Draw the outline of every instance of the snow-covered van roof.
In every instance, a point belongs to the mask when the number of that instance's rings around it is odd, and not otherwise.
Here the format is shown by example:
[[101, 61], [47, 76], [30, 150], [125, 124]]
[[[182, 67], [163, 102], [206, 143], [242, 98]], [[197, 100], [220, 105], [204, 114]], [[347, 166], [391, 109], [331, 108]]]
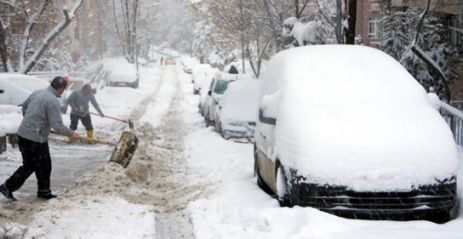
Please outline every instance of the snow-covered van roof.
[[457, 165], [457, 151], [450, 129], [430, 101], [425, 90], [396, 60], [379, 50], [361, 46], [335, 45], [321, 45], [295, 48], [281, 52], [272, 58], [263, 77], [264, 81], [261, 93], [260, 108], [264, 109], [266, 116], [276, 117], [274, 158], [279, 158], [284, 164], [297, 169], [313, 183], [325, 183], [333, 185], [347, 186], [355, 190], [409, 190], [414, 186], [434, 184], [443, 179], [456, 175]]

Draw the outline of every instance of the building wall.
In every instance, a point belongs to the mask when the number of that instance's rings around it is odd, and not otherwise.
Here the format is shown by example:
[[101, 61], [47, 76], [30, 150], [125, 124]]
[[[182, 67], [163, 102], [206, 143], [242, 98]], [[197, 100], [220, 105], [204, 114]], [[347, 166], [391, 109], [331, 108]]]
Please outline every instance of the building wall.
[[375, 47], [379, 45], [378, 35], [373, 36], [369, 34], [371, 29], [376, 27], [376, 31], [379, 31], [380, 9], [380, 3], [379, 5], [380, 0], [357, 0], [356, 33], [356, 43], [358, 44], [367, 45]]

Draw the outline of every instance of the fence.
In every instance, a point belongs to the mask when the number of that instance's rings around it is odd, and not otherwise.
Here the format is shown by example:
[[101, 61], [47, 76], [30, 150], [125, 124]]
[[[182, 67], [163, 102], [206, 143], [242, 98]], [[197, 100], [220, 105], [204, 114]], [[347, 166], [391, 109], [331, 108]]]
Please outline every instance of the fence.
[[[444, 102], [441, 102], [441, 105], [440, 110], [441, 114], [449, 125], [454, 136], [455, 140], [458, 145], [463, 145], [463, 112], [457, 108], [448, 104]], [[463, 106], [463, 101], [456, 101], [451, 103], [456, 105], [456, 107]]]

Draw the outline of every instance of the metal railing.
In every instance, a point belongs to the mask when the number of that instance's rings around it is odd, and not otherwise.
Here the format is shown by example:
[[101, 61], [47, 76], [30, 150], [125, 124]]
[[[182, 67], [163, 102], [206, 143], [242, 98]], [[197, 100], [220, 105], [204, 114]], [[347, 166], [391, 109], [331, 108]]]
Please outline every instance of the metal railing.
[[[441, 114], [449, 125], [455, 139], [455, 142], [459, 145], [463, 145], [463, 112], [459, 109], [446, 103], [441, 101], [440, 104], [440, 112]], [[452, 102], [452, 104], [456, 104], [455, 106], [459, 107], [459, 104], [463, 103], [463, 101], [454, 101], [456, 102]]]

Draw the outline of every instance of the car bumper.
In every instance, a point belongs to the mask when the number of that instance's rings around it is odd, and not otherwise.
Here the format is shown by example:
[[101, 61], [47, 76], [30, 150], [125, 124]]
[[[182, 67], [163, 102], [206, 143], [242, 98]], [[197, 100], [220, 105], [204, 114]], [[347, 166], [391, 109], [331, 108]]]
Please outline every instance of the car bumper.
[[348, 190], [344, 187], [323, 186], [303, 183], [299, 185], [295, 200], [297, 205], [313, 207], [329, 213], [344, 217], [362, 219], [391, 220], [428, 220], [441, 223], [456, 217], [458, 207], [456, 193], [456, 182], [436, 185], [422, 186], [407, 192], [359, 192]]
[[230, 139], [234, 141], [241, 142], [253, 142], [254, 140], [255, 127], [254, 123], [248, 123], [250, 124], [245, 124], [237, 126], [233, 126], [227, 125], [223, 126], [222, 132], [222, 136], [226, 139]]

